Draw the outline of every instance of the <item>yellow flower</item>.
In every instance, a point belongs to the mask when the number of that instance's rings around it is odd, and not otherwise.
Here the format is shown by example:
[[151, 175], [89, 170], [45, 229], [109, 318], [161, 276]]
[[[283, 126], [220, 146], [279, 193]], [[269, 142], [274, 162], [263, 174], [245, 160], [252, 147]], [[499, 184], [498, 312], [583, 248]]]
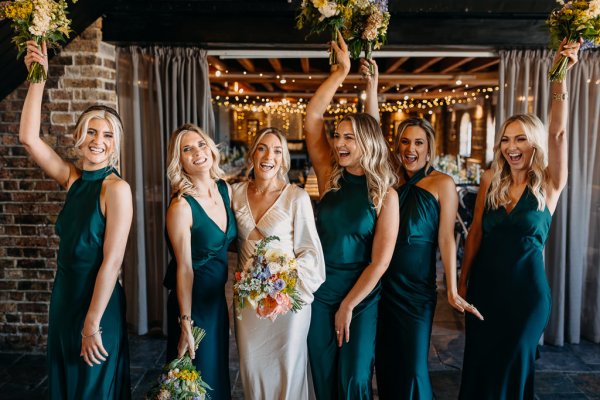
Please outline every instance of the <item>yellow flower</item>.
[[198, 375], [197, 371], [191, 370], [182, 370], [176, 374], [176, 377], [185, 381], [190, 381], [192, 382], [198, 379]]
[[327, 4], [327, 0], [312, 0], [313, 5], [317, 8], [319, 8], [325, 6]]

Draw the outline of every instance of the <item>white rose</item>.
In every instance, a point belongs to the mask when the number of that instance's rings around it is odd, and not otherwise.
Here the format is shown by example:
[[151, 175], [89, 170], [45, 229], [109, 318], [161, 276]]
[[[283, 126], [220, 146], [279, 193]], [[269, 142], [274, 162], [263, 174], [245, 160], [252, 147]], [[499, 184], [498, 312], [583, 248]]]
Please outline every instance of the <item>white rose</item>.
[[280, 263], [276, 262], [269, 262], [267, 265], [271, 274], [276, 274], [282, 271], [283, 268], [282, 267]]
[[335, 2], [328, 2], [323, 6], [318, 8], [318, 9], [321, 14], [321, 18], [320, 16], [319, 20], [322, 20], [326, 18], [329, 18], [339, 13], [339, 11]]

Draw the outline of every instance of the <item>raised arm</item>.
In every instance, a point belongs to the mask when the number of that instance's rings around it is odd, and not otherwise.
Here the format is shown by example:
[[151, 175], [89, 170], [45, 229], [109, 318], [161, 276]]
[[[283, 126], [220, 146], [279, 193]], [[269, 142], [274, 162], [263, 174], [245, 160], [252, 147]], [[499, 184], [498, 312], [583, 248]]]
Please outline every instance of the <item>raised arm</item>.
[[191, 250], [191, 228], [193, 219], [190, 206], [184, 198], [175, 198], [171, 204], [167, 212], [167, 230], [172, 246], [177, 265], [176, 270], [176, 293], [179, 306], [180, 316], [186, 316], [180, 322], [181, 332], [178, 347], [178, 357], [181, 357], [188, 351], [192, 359], [195, 357], [194, 344], [191, 321], [192, 297], [192, 293], [194, 274], [192, 267]]
[[99, 364], [109, 355], [104, 348], [100, 333], [100, 322], [114, 290], [121, 268], [133, 214], [132, 195], [129, 185], [124, 181], [120, 179], [110, 181], [106, 179], [104, 201], [105, 205], [106, 225], [103, 250], [103, 260], [96, 278], [92, 298], [87, 312], [82, 331], [82, 336], [81, 356], [88, 365]]
[[357, 281], [341, 303], [339, 308], [335, 315], [335, 327], [336, 331], [341, 333], [337, 335], [338, 345], [341, 347], [345, 337], [346, 344], [350, 339], [350, 326], [353, 310], [375, 287], [389, 266], [394, 250], [399, 228], [399, 220], [400, 222], [398, 196], [395, 190], [389, 189], [386, 195], [380, 212], [376, 224], [371, 255], [371, 262], [364, 270]]
[[440, 207], [440, 219], [438, 233], [438, 240], [441, 258], [443, 263], [446, 277], [447, 295], [448, 301], [450, 305], [461, 312], [467, 311], [472, 313], [481, 319], [483, 319], [481, 315], [474, 306], [469, 304], [458, 294], [456, 274], [456, 243], [454, 233], [455, 222], [458, 209], [458, 198], [454, 181], [448, 175], [444, 175], [439, 178], [440, 182], [438, 186], [439, 203]]
[[482, 219], [483, 221], [483, 213], [485, 208], [486, 196], [491, 181], [492, 175], [491, 170], [486, 170], [481, 177], [480, 187], [477, 195], [473, 220], [466, 240], [464, 254], [461, 269], [461, 273], [458, 286], [458, 293], [462, 298], [466, 298], [467, 287], [470, 270], [475, 257], [477, 255], [481, 242], [483, 234]]
[[[47, 144], [40, 137], [41, 108], [45, 82], [39, 83], [30, 83], [27, 95], [24, 103], [20, 121], [19, 134], [19, 141], [23, 145], [34, 161], [37, 164], [43, 169], [45, 173], [65, 188], [69, 187], [71, 174], [75, 175], [76, 168], [70, 163], [64, 160]], [[33, 62], [39, 62], [47, 71], [47, 51], [45, 41], [42, 45], [42, 49], [38, 48], [34, 41], [27, 41], [27, 53], [25, 57], [25, 63], [29, 71]]]
[[321, 84], [314, 95], [309, 102], [306, 109], [306, 116], [304, 124], [304, 128], [308, 153], [314, 168], [321, 189], [328, 180], [331, 169], [331, 164], [333, 155], [328, 141], [324, 133], [324, 115], [337, 90], [346, 77], [350, 69], [350, 61], [348, 49], [341, 34], [338, 31], [338, 39], [339, 45], [335, 42], [331, 43], [332, 51], [335, 51], [338, 64], [332, 66], [329, 77]]
[[378, 103], [378, 66], [375, 60], [363, 59], [359, 62], [361, 63], [359, 73], [362, 75], [366, 82], [366, 88], [365, 113], [370, 115], [380, 122], [380, 117]]
[[[549, 126], [548, 149], [548, 161], [547, 174], [548, 178], [547, 203], [551, 213], [555, 209], [560, 193], [566, 184], [568, 176], [568, 139], [566, 131], [568, 116], [568, 94], [566, 81], [556, 81], [551, 83], [551, 114]], [[556, 55], [557, 58], [563, 55], [569, 58], [568, 66], [569, 70], [577, 61], [577, 56], [580, 46], [579, 42], [570, 44], [563, 40]]]

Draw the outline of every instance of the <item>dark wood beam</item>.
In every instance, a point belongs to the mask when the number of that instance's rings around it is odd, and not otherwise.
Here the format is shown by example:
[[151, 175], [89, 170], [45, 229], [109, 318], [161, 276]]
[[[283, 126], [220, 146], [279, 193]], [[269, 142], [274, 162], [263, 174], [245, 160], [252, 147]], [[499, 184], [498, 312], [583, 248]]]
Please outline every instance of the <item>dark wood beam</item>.
[[397, 71], [400, 66], [406, 62], [409, 58], [410, 57], [400, 57], [391, 64], [385, 71], [385, 73], [392, 73]]
[[451, 58], [448, 58], [440, 63], [440, 72], [443, 73], [447, 73], [453, 71], [457, 69], [461, 66], [475, 59], [472, 57], [465, 57], [456, 60]]
[[469, 70], [468, 71], [469, 73], [478, 72], [484, 70], [497, 64], [501, 61], [497, 58], [496, 59], [492, 59], [490, 60], [486, 59], [482, 59], [476, 66], [471, 66]]
[[283, 71], [281, 63], [279, 59], [273, 58], [271, 58], [268, 60], [275, 72], [280, 73]]
[[244, 58], [242, 58], [237, 60], [242, 67], [247, 71], [252, 73], [255, 72], [255, 67], [252, 61], [248, 59]]
[[307, 58], [303, 58], [299, 61], [301, 62], [301, 67], [303, 72], [308, 74], [310, 72], [310, 68], [309, 59]]
[[412, 72], [417, 74], [422, 72], [426, 70], [430, 67], [438, 62], [444, 58], [442, 57], [433, 57], [432, 59], [426, 60], [416, 67]]
[[215, 67], [218, 70], [224, 72], [224, 71], [229, 70], [228, 69], [227, 65], [217, 58], [213, 56], [207, 56], [207, 59], [208, 63]]

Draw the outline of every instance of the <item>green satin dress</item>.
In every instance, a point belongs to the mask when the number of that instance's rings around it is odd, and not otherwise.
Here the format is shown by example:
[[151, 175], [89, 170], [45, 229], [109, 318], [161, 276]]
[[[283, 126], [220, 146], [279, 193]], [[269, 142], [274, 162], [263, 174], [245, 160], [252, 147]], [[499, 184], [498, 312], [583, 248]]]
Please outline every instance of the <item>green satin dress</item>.
[[319, 204], [317, 211], [317, 227], [325, 255], [326, 269], [326, 280], [315, 294], [315, 299], [312, 305], [312, 314], [308, 337], [309, 358], [315, 393], [318, 400], [347, 399], [369, 399], [373, 397], [371, 384], [374, 364], [375, 341], [377, 317], [377, 305], [379, 298], [379, 285], [354, 309], [350, 329], [350, 342], [338, 348], [334, 322], [334, 317], [342, 301], [357, 281], [360, 275], [370, 262], [373, 239], [377, 217], [375, 208], [369, 198], [367, 184], [365, 176], [357, 176], [344, 172], [339, 190], [327, 192]]
[[415, 185], [425, 176], [425, 167], [410, 178], [398, 191], [400, 203], [400, 227], [393, 256], [389, 267], [382, 279], [382, 296], [379, 306], [379, 313], [376, 352], [376, 373], [379, 397], [383, 400], [390, 399], [409, 399], [431, 400], [433, 396], [428, 367], [429, 346], [436, 303], [436, 252], [440, 212], [438, 202], [430, 192]]
[[483, 237], [469, 276], [467, 300], [478, 308], [485, 320], [481, 321], [470, 314], [466, 315], [466, 342], [460, 396], [461, 400], [505, 400], [534, 399], [534, 380], [537, 345], [549, 319], [551, 307], [551, 295], [544, 268], [543, 251], [551, 223], [551, 214], [546, 206], [543, 211], [537, 211], [537, 200], [527, 187], [513, 210], [508, 214], [503, 206], [495, 210], [486, 209], [483, 216]]
[[56, 232], [60, 239], [57, 263], [57, 270], [51, 297], [48, 338], [48, 361], [49, 398], [54, 399], [130, 399], [129, 351], [125, 317], [125, 302], [124, 291], [117, 281], [101, 320], [103, 346], [110, 356], [100, 365], [88, 366], [80, 356], [81, 346], [81, 332], [92, 297], [97, 275], [102, 262], [106, 220], [101, 211], [99, 199], [104, 179], [115, 171], [109, 167], [94, 171], [82, 171], [82, 176], [72, 184], [67, 194], [66, 202], [57, 219]]
[[[193, 197], [183, 196], [192, 209], [193, 224], [191, 230], [192, 267], [194, 272], [194, 280], [192, 290], [192, 305], [191, 316], [195, 326], [202, 328], [206, 331], [206, 335], [197, 349], [194, 364], [200, 372], [203, 379], [213, 390], [209, 391], [210, 399], [215, 400], [230, 399], [229, 358], [229, 321], [225, 290], [228, 274], [228, 262], [227, 251], [230, 244], [237, 236], [235, 217], [232, 210], [226, 183], [221, 180], [217, 182], [219, 192], [223, 200], [227, 215], [227, 227], [224, 233], [210, 217]], [[180, 313], [176, 292], [176, 271], [177, 265], [169, 239], [168, 243], [172, 258], [166, 274], [164, 284], [170, 291], [167, 304], [167, 323], [168, 327], [167, 350], [167, 363], [177, 358], [177, 348], [181, 331], [178, 321]]]

